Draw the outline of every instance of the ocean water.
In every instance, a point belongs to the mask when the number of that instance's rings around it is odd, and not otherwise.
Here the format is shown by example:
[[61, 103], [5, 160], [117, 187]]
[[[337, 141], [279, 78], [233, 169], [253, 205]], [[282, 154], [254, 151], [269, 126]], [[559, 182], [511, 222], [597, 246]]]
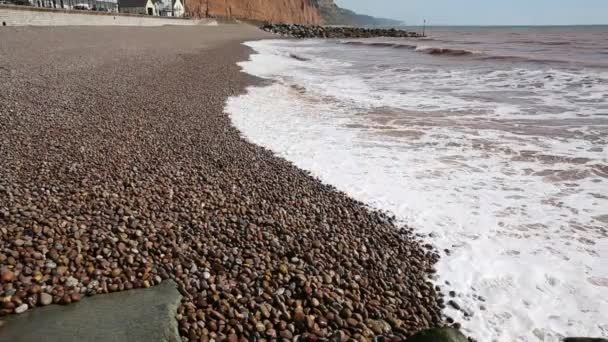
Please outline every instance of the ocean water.
[[254, 51], [249, 60], [240, 64], [244, 72], [273, 81], [248, 89], [246, 94], [229, 99], [226, 110], [246, 138], [269, 149], [357, 199], [396, 215], [401, 223], [412, 227], [442, 253], [435, 282], [447, 291], [454, 290], [460, 311], [448, 306], [443, 312], [463, 324], [464, 331], [481, 341], [556, 341], [565, 336], [608, 336], [608, 27], [573, 27], [517, 28], [433, 28], [425, 39], [316, 40], [266, 40], [247, 43]]

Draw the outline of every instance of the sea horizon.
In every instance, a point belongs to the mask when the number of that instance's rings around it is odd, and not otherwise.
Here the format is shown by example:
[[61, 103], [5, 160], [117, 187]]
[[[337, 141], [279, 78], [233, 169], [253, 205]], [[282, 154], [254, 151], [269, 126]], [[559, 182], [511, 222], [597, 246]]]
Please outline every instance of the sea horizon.
[[443, 25], [441, 24], [419, 25], [411, 25], [406, 24], [402, 25], [396, 25], [395, 27], [407, 28], [410, 27], [427, 27], [434, 28], [432, 27], [451, 28], [519, 28], [532, 27], [537, 28], [550, 27], [608, 27], [608, 24], [565, 24], [543, 25], [536, 25], [532, 24], [528, 25], [473, 25], [465, 25], [467, 24], [459, 25], [453, 25], [447, 24]]

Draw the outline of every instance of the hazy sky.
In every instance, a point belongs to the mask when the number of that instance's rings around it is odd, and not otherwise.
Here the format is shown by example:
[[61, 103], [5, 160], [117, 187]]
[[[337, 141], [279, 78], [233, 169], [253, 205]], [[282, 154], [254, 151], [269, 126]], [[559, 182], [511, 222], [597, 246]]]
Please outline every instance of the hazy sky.
[[334, 0], [338, 5], [365, 14], [402, 20], [411, 25], [421, 24], [424, 17], [432, 24], [473, 25], [557, 25], [580, 24], [608, 24], [608, 0]]

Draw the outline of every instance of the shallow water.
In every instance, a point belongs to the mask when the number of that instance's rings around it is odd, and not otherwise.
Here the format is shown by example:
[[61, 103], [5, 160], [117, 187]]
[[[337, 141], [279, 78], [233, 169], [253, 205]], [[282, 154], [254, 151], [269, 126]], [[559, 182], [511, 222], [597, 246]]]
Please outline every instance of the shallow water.
[[227, 108], [235, 124], [249, 140], [267, 147], [353, 197], [395, 214], [403, 223], [415, 228], [443, 252], [436, 283], [456, 292], [460, 311], [448, 307], [444, 313], [458, 320], [471, 335], [482, 341], [557, 341], [560, 336], [608, 336], [608, 62], [608, 27], [570, 28], [544, 28], [431, 30], [432, 36], [421, 40], [410, 39], [265, 41], [247, 43], [257, 52], [241, 65], [246, 73], [277, 81], [270, 85], [250, 88], [247, 94], [229, 100]]

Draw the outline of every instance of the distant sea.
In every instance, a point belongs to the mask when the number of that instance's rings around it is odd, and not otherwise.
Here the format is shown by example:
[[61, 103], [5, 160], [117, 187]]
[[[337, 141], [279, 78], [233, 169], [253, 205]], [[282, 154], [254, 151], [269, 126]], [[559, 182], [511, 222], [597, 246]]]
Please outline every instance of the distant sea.
[[230, 99], [227, 108], [235, 124], [249, 140], [267, 147], [355, 198], [396, 215], [403, 224], [413, 227], [442, 252], [435, 283], [447, 290], [455, 290], [460, 311], [448, 306], [444, 313], [462, 323], [465, 330], [480, 341], [557, 341], [564, 336], [608, 336], [608, 26], [561, 27], [426, 27], [427, 38], [415, 39], [323, 40], [273, 40], [247, 43], [256, 52], [241, 66], [245, 72], [275, 81], [271, 84], [250, 88], [247, 94]]

